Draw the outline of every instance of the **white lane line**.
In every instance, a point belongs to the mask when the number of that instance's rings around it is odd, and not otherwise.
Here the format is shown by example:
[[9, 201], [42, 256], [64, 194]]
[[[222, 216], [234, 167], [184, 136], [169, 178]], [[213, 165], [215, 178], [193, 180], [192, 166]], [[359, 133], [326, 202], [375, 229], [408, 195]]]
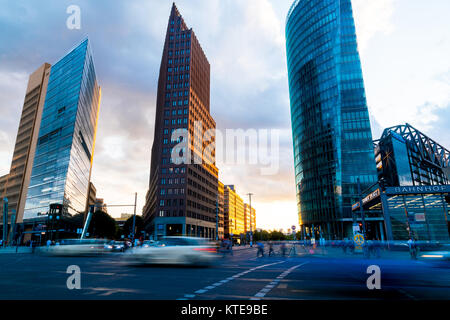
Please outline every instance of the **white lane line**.
[[296, 269], [308, 263], [309, 262], [306, 262], [299, 265], [290, 268], [281, 274], [273, 281], [269, 284], [267, 285], [257, 293], [256, 293], [254, 297], [250, 298], [250, 300], [260, 300], [260, 298], [262, 298], [273, 289], [275, 285], [279, 283], [281, 279], [285, 278], [287, 275]]
[[[282, 263], [286, 262], [284, 261], [280, 261], [278, 262], [272, 263], [259, 266], [248, 270], [232, 276], [223, 280], [217, 282], [211, 285], [207, 286], [202, 289], [198, 290], [193, 293], [197, 294], [202, 294], [219, 286], [223, 284], [236, 279], [248, 273], [256, 270], [262, 268]], [[179, 298], [182, 300], [185, 300], [191, 295], [185, 294], [183, 298]], [[192, 296], [195, 297], [195, 295]]]
[[207, 291], [209, 290], [198, 290], [194, 292], [197, 294], [201, 294], [206, 292]]

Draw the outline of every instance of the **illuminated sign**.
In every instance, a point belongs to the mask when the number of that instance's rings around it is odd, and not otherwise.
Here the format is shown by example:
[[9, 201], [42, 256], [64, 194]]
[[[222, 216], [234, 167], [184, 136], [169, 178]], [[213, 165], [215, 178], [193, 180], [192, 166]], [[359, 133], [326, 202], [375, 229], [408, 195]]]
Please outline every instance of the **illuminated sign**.
[[[364, 198], [362, 202], [365, 204], [371, 201], [380, 196], [381, 192], [380, 189], [376, 189], [376, 190]], [[360, 207], [360, 203], [358, 202], [352, 205], [352, 211], [354, 211]]]
[[436, 185], [432, 186], [409, 186], [391, 187], [387, 187], [386, 190], [386, 194], [390, 195], [399, 194], [418, 194], [439, 193], [450, 193], [450, 185]]

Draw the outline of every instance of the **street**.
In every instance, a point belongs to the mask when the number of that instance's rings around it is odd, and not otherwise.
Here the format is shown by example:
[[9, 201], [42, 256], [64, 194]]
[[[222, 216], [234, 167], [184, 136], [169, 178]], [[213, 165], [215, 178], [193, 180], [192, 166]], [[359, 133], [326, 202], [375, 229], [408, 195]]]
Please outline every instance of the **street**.
[[[380, 299], [396, 300], [450, 299], [450, 273], [447, 265], [438, 265], [422, 261], [412, 261], [407, 259], [383, 258], [376, 260], [343, 256], [335, 252], [320, 255], [302, 254], [284, 259], [280, 256], [256, 258], [256, 248], [246, 248], [241, 250], [235, 250], [233, 256], [218, 257], [216, 266], [208, 268], [157, 266], [128, 266], [119, 254], [89, 258], [85, 257], [48, 257], [35, 254], [22, 254], [8, 253], [0, 254], [0, 299], [82, 299], [187, 300], [258, 300], [299, 299], [303, 300]], [[69, 265], [78, 265], [81, 271], [81, 289], [68, 290], [66, 283], [69, 275], [66, 271]], [[366, 284], [369, 275], [366, 268], [371, 265], [378, 265], [381, 271], [381, 290], [369, 290]]]

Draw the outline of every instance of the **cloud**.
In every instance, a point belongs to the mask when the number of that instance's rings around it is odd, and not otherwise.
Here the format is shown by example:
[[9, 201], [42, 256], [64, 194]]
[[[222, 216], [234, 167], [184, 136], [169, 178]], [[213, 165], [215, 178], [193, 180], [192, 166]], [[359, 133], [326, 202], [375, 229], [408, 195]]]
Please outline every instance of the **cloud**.
[[[134, 192], [138, 192], [138, 214], [142, 208], [148, 185], [150, 166], [150, 155], [153, 138], [157, 85], [162, 52], [171, 4], [160, 0], [140, 1], [112, 1], [63, 0], [58, 2], [47, 0], [37, 2], [16, 0], [2, 3], [0, 14], [0, 30], [8, 30], [0, 34], [0, 154], [0, 170], [9, 168], [12, 151], [25, 91], [28, 75], [44, 62], [54, 63], [86, 35], [89, 35], [93, 51], [98, 81], [102, 88], [102, 100], [92, 178], [100, 196], [109, 204], [128, 204], [134, 202]], [[289, 98], [284, 34], [285, 20], [291, 0], [178, 0], [177, 5], [188, 26], [193, 28], [211, 64], [211, 111], [219, 129], [281, 129], [279, 162], [281, 167], [278, 175], [262, 176], [258, 165], [237, 166], [219, 162], [220, 176], [224, 183], [235, 184], [241, 197], [250, 192], [255, 193], [254, 207], [258, 209], [259, 221], [281, 221], [285, 229], [297, 221]], [[393, 16], [412, 14], [401, 0], [353, 0], [355, 19], [374, 134], [387, 126], [407, 121], [421, 129], [436, 135], [436, 140], [447, 132], [447, 120], [450, 67], [448, 63], [448, 19], [443, 19], [439, 27], [424, 28], [437, 18], [421, 22], [417, 16], [408, 17], [409, 25]], [[68, 30], [65, 26], [67, 15], [65, 10], [69, 4], [78, 4], [81, 9], [81, 30]], [[123, 212], [131, 212], [132, 208], [111, 209], [115, 216]], [[411, 29], [419, 21], [427, 34]], [[432, 17], [446, 16], [438, 13]], [[426, 50], [420, 47], [437, 49]]]
[[394, 31], [395, 26], [392, 20], [397, 0], [354, 0], [352, 1], [355, 23], [357, 32], [358, 44], [360, 51], [366, 50], [370, 42], [371, 38], [378, 34], [388, 34]]

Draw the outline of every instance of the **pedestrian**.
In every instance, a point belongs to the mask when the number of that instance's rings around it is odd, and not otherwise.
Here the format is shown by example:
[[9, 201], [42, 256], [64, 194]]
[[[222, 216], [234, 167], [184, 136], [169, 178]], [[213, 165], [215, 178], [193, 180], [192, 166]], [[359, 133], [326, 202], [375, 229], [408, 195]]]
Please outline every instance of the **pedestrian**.
[[417, 258], [417, 247], [414, 238], [411, 237], [408, 241], [408, 243], [411, 259], [416, 260]]
[[284, 258], [286, 255], [286, 245], [283, 241], [281, 244], [281, 253]]
[[258, 258], [261, 254], [262, 257], [264, 257], [264, 244], [262, 242], [258, 242], [257, 245], [258, 247], [257, 256]]
[[273, 243], [271, 240], [269, 243], [269, 257], [273, 255], [275, 255], [275, 253], [273, 247]]
[[46, 243], [48, 249], [52, 244], [52, 242], [49, 238]]

